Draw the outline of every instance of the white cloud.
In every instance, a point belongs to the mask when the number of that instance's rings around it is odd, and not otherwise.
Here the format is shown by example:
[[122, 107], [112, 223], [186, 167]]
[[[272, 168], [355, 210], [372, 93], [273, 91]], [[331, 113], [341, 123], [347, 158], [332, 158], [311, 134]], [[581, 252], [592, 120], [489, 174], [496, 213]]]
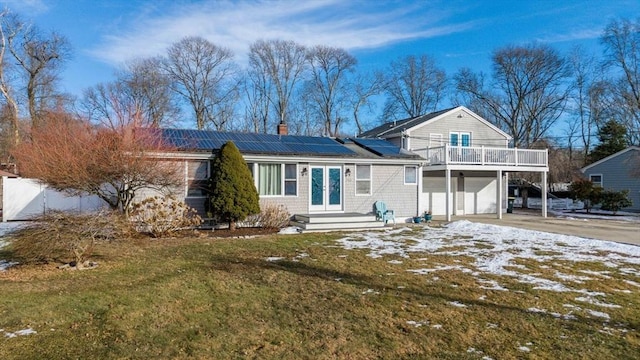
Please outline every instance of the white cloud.
[[435, 37], [467, 30], [475, 26], [473, 22], [454, 23], [450, 21], [455, 13], [442, 10], [435, 4], [418, 4], [406, 6], [395, 5], [391, 7], [385, 2], [347, 2], [340, 0], [318, 0], [314, 1], [209, 1], [163, 9], [161, 13], [156, 9], [141, 9], [141, 15], [131, 22], [127, 28], [104, 37], [103, 42], [90, 51], [92, 55], [107, 63], [118, 64], [132, 57], [143, 57], [161, 54], [171, 44], [186, 36], [200, 35], [218, 45], [230, 48], [242, 63], [250, 44], [259, 39], [274, 39], [293, 40], [304, 45], [320, 44], [345, 48], [349, 50], [378, 48], [389, 44], [416, 39]]
[[598, 39], [602, 34], [602, 28], [595, 28], [581, 29], [575, 30], [565, 33], [556, 34], [541, 38], [537, 41], [551, 43], [565, 42], [569, 42], [579, 40]]
[[7, 8], [14, 12], [28, 12], [31, 14], [44, 13], [50, 8], [45, 4], [44, 0], [2, 0], [2, 6]]

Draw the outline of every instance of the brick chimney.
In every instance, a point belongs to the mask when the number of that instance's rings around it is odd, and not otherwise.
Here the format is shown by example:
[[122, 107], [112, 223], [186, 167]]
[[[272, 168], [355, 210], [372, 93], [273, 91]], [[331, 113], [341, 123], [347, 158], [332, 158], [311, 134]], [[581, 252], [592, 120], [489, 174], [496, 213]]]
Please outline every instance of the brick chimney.
[[288, 133], [288, 128], [286, 123], [282, 122], [281, 121], [278, 125], [277, 130], [277, 134], [280, 135], [287, 135]]

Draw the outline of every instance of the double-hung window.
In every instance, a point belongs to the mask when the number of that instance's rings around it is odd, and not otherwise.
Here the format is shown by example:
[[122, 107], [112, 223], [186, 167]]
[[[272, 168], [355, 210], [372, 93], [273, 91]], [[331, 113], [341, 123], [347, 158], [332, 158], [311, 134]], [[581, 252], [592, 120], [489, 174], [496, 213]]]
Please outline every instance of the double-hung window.
[[371, 195], [371, 165], [356, 165], [356, 178], [355, 182], [356, 186], [356, 195]]
[[404, 184], [407, 185], [413, 185], [417, 184], [418, 175], [417, 166], [405, 166], [404, 169]]
[[282, 164], [262, 163], [258, 165], [258, 176], [257, 182], [258, 192], [260, 196], [297, 196], [297, 164]]
[[206, 190], [207, 182], [209, 175], [209, 161], [186, 161], [187, 175], [187, 197], [202, 197], [206, 196]]

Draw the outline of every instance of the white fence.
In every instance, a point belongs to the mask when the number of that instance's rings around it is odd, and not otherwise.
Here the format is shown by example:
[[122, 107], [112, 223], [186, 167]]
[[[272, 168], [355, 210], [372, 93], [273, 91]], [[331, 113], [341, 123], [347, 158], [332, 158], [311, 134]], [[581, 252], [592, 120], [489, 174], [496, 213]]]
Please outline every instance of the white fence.
[[[571, 199], [559, 199], [547, 198], [547, 206], [549, 210], [579, 210], [584, 208], [584, 203], [580, 201], [575, 201]], [[533, 198], [529, 197], [527, 202], [528, 204], [528, 208], [535, 209], [541, 209], [542, 205], [542, 198]], [[514, 207], [522, 208], [522, 197], [516, 197], [514, 201]]]
[[51, 210], [78, 211], [78, 212], [96, 210], [106, 206], [105, 202], [96, 196], [68, 196], [67, 194], [50, 189], [45, 185], [39, 183], [31, 179], [2, 177], [2, 221], [6, 221], [27, 220], [36, 215], [42, 214], [47, 211]]

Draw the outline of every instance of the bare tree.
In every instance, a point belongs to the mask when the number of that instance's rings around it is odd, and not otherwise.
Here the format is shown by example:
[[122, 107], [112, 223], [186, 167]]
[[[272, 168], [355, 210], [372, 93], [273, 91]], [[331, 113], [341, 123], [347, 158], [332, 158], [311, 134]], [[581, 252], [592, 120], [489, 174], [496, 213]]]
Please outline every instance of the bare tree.
[[203, 129], [209, 122], [218, 130], [224, 129], [226, 125], [225, 120], [218, 117], [224, 110], [229, 108], [228, 102], [234, 102], [237, 96], [236, 64], [232, 61], [233, 55], [230, 50], [217, 46], [202, 37], [187, 37], [172, 45], [168, 50], [164, 63], [164, 69], [171, 78], [174, 90], [188, 101], [195, 113], [197, 129]]
[[269, 126], [270, 114], [270, 104], [268, 94], [268, 90], [265, 77], [266, 75], [262, 73], [256, 73], [250, 70], [247, 74], [242, 87], [245, 101], [244, 124], [243, 130], [250, 131], [257, 133], [267, 133], [271, 127]]
[[[603, 113], [605, 113], [607, 107], [602, 100], [602, 80], [594, 57], [588, 55], [580, 48], [575, 48], [572, 52], [568, 59], [572, 68], [573, 76], [572, 92], [570, 97], [572, 105], [572, 112], [574, 116], [567, 120], [568, 129], [571, 131], [570, 135], [574, 135], [580, 139], [582, 150], [582, 158], [585, 162], [592, 146], [592, 139], [595, 135]], [[569, 139], [573, 140], [574, 136]]]
[[95, 122], [112, 129], [120, 129], [131, 125], [137, 127], [144, 127], [153, 125], [144, 118], [141, 104], [131, 94], [130, 90], [124, 82], [120, 81], [115, 81], [108, 83], [101, 83], [85, 90], [83, 99], [81, 105], [87, 117]]
[[625, 19], [611, 21], [605, 29], [601, 40], [605, 48], [605, 65], [616, 72], [610, 88], [615, 102], [615, 108], [618, 113], [616, 118], [627, 126], [629, 142], [636, 145], [640, 145], [640, 18], [635, 23]]
[[527, 147], [543, 137], [564, 111], [569, 90], [565, 81], [570, 74], [566, 61], [552, 48], [547, 45], [534, 45], [524, 46], [509, 46], [496, 50], [493, 55], [493, 70], [491, 82], [485, 86], [483, 74], [475, 74], [468, 69], [461, 69], [455, 77], [456, 90], [474, 101], [469, 106], [514, 137], [514, 146]]
[[54, 88], [58, 73], [65, 61], [69, 59], [71, 54], [71, 47], [66, 37], [54, 32], [45, 35], [36, 27], [22, 21], [16, 14], [10, 17], [7, 25], [11, 30], [7, 37], [8, 47], [17, 64], [26, 76], [26, 90], [28, 110], [33, 126], [39, 126], [41, 114], [53, 105], [46, 100], [56, 100]]
[[295, 90], [306, 68], [306, 48], [292, 41], [274, 40], [258, 40], [250, 46], [249, 61], [250, 71], [255, 74], [265, 74], [264, 81], [256, 82], [260, 87], [261, 91], [267, 94], [269, 100], [276, 112], [278, 122], [284, 124], [288, 124], [289, 105]]
[[49, 113], [40, 126], [32, 128], [30, 140], [21, 143], [15, 150], [14, 154], [25, 176], [36, 178], [55, 189], [73, 194], [89, 193], [98, 196], [113, 208], [128, 214], [133, 200], [137, 192], [143, 189], [153, 189], [159, 191], [167, 191], [181, 184], [178, 165], [156, 159], [153, 154], [170, 149], [152, 132], [139, 132], [131, 125], [116, 129], [93, 126], [88, 122], [73, 117], [65, 113]]
[[142, 113], [141, 115], [149, 126], [156, 127], [173, 123], [180, 113], [180, 110], [176, 103], [174, 94], [171, 90], [171, 80], [167, 74], [162, 71], [162, 59], [157, 57], [152, 58], [136, 59], [128, 62], [125, 69], [119, 73], [117, 82], [122, 84], [122, 90], [127, 92], [137, 105]]
[[364, 106], [365, 107], [371, 108], [371, 98], [376, 95], [380, 94], [383, 90], [384, 80], [382, 73], [376, 73], [372, 75], [363, 75], [352, 78], [351, 85], [351, 98], [350, 103], [354, 122], [357, 128], [358, 134], [363, 133], [365, 126], [370, 125], [363, 122], [360, 117], [360, 112]]
[[313, 100], [313, 106], [320, 116], [322, 120], [325, 134], [329, 136], [336, 136], [339, 132], [340, 127], [347, 118], [347, 116], [343, 114], [347, 99], [348, 91], [348, 74], [353, 72], [357, 63], [356, 59], [344, 49], [319, 45], [309, 49], [307, 57], [311, 70], [311, 74], [309, 84], [306, 88]]
[[19, 125], [19, 109], [11, 79], [12, 72], [11, 63], [8, 59], [8, 38], [16, 36], [15, 29], [8, 27], [9, 10], [5, 9], [0, 14], [0, 92], [6, 102], [6, 108], [3, 109], [3, 118], [8, 124], [7, 129], [9, 133], [8, 148], [18, 144], [20, 140]]
[[387, 94], [387, 99], [383, 116], [387, 119], [391, 118], [395, 119], [422, 115], [436, 110], [443, 98], [446, 89], [447, 79], [445, 71], [437, 66], [434, 59], [426, 55], [416, 56], [410, 55], [405, 58], [396, 60], [391, 63], [385, 85], [385, 90]]

